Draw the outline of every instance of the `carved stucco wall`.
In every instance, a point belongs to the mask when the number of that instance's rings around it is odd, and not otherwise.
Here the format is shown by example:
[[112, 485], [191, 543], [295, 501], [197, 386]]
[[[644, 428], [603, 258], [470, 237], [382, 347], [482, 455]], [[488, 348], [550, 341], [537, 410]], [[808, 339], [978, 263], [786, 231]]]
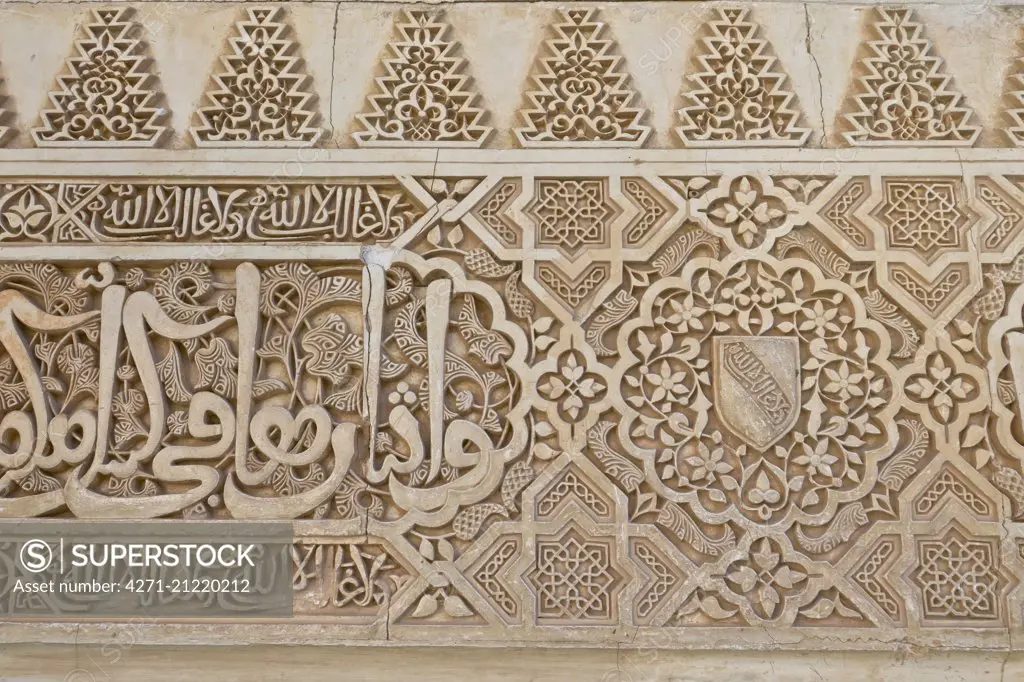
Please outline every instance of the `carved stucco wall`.
[[[1024, 7], [976, 2], [873, 7], [825, 3], [464, 3], [402, 6], [380, 3], [9, 3], [0, 6], [0, 132], [0, 514], [8, 518], [294, 520], [295, 619], [258, 625], [147, 624], [138, 628], [140, 644], [306, 643], [852, 650], [963, 649], [1009, 654], [1022, 626], [1024, 459], [1024, 131]], [[0, 624], [5, 642], [104, 643], [118, 624]]]

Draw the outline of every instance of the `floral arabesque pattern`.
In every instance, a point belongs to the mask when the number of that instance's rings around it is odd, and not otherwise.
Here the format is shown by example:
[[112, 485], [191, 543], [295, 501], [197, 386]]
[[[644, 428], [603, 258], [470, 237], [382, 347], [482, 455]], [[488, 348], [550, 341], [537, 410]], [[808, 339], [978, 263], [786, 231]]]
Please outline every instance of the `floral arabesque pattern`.
[[555, 402], [562, 417], [567, 421], [575, 423], [582, 420], [587, 414], [590, 405], [598, 399], [607, 390], [599, 377], [587, 371], [586, 360], [579, 351], [571, 350], [562, 354], [558, 359], [558, 372], [542, 375], [538, 391], [550, 401]]
[[353, 135], [358, 145], [365, 146], [400, 145], [481, 146], [492, 129], [481, 124], [486, 112], [473, 104], [478, 97], [470, 88], [464, 60], [458, 56], [459, 44], [448, 37], [449, 27], [442, 15], [417, 9], [405, 10], [395, 21], [397, 36], [388, 46], [387, 53], [382, 59], [385, 74], [376, 79], [377, 91], [368, 98], [370, 111], [358, 117], [365, 129]]
[[283, 9], [251, 8], [246, 11], [246, 19], [236, 23], [236, 36], [230, 39], [231, 51], [220, 58], [223, 69], [214, 73], [210, 90], [206, 95], [208, 103], [197, 111], [197, 124], [192, 127], [191, 132], [198, 146], [249, 145], [253, 143], [311, 145], [321, 137], [322, 131], [316, 124], [316, 110], [311, 106], [315, 98], [307, 83], [308, 78], [303, 69]]
[[725, 574], [726, 585], [733, 593], [744, 598], [758, 618], [769, 620], [781, 614], [785, 607], [785, 599], [797, 596], [806, 589], [807, 571], [803, 566], [784, 561], [782, 548], [779, 543], [768, 538], [761, 538], [751, 548], [748, 556], [730, 565]]
[[140, 27], [133, 19], [133, 10], [127, 6], [116, 9], [101, 9], [92, 11], [90, 20], [83, 23], [75, 45], [76, 55], [67, 58], [65, 72], [58, 76], [59, 89], [48, 94], [54, 107], [42, 112], [40, 126], [33, 129], [32, 134], [38, 146], [98, 145], [155, 146], [168, 128], [161, 123], [166, 119], [166, 109], [157, 106], [160, 96], [149, 68], [145, 40], [140, 38]]
[[652, 130], [642, 123], [646, 110], [633, 104], [637, 97], [628, 72], [624, 67], [613, 40], [608, 37], [607, 26], [596, 9], [575, 9], [559, 9], [558, 19], [552, 26], [553, 37], [545, 41], [532, 81], [535, 89], [527, 91], [526, 95], [532, 107], [520, 110], [526, 124], [514, 132], [524, 146], [550, 146], [580, 144], [599, 144], [625, 146], [641, 146]]
[[698, 213], [705, 220], [709, 230], [741, 250], [770, 248], [774, 241], [805, 221], [795, 210], [796, 205], [790, 193], [785, 189], [762, 179], [746, 175], [736, 177], [724, 176], [719, 179], [717, 185], [695, 202]]
[[[865, 480], [874, 470], [872, 460], [885, 456], [891, 425], [887, 421], [894, 369], [888, 362], [889, 340], [876, 323], [868, 319], [856, 294], [839, 283], [825, 283], [813, 269], [765, 258], [731, 266], [690, 263], [680, 277], [665, 279], [652, 286], [641, 303], [641, 318], [622, 327], [619, 346], [628, 348], [614, 370], [623, 387], [620, 437], [630, 454], [643, 461], [647, 482], [662, 496], [674, 501], [689, 502], [699, 511], [717, 518], [744, 517], [759, 523], [773, 523], [806, 513], [831, 515], [838, 500], [864, 493]], [[799, 373], [799, 417], [792, 428], [777, 435], [775, 445], [760, 449], [730, 430], [721, 395], [716, 397], [716, 381], [722, 381], [711, 346], [714, 336], [759, 341], [794, 343], [799, 352], [792, 370]]]
[[971, 416], [988, 409], [991, 403], [988, 394], [988, 382], [982, 372], [966, 363], [960, 351], [945, 339], [937, 339], [921, 349], [916, 363], [903, 371], [904, 392], [910, 405], [937, 432], [946, 437], [956, 434], [966, 425]]

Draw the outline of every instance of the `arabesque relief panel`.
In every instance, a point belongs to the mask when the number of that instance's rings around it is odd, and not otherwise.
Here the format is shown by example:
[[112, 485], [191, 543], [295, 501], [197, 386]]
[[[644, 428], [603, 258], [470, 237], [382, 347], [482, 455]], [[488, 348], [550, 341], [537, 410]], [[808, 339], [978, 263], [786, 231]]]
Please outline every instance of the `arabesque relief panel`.
[[[0, 149], [0, 515], [5, 519], [291, 521], [295, 619], [250, 626], [284, 642], [321, 632], [326, 641], [611, 644], [628, 640], [660, 646], [762, 646], [764, 633], [779, 633], [778, 646], [887, 648], [894, 640], [952, 647], [1006, 647], [1021, 623], [1024, 540], [1024, 175], [1020, 171], [1020, 61], [999, 42], [1006, 87], [981, 104], [968, 66], [947, 60], [915, 7], [799, 8], [809, 35], [831, 35], [846, 16], [851, 64], [814, 81], [804, 67], [834, 63], [841, 50], [784, 40], [786, 27], [762, 6], [691, 5], [678, 47], [647, 74], [636, 42], [659, 3], [551, 6], [532, 25], [511, 8], [479, 5], [479, 15], [523, 20], [522, 82], [498, 84], [466, 5], [210, 5], [219, 37], [200, 93], [165, 87], [166, 54], [185, 43], [175, 28], [198, 10], [169, 4], [165, 23], [153, 23], [153, 7], [84, 3], [38, 115], [29, 115], [30, 75], [9, 67], [9, 30], [0, 30], [0, 72], [18, 87], [5, 89], [7, 149]], [[366, 73], [335, 73], [322, 48], [304, 39], [322, 13], [344, 19], [372, 14]], [[680, 67], [669, 122], [650, 85]], [[517, 88], [514, 116], [493, 109], [498, 88]], [[151, 637], [189, 638], [186, 626], [155, 623]], [[1011, 6], [989, 10], [1024, 27], [1024, 16]]]

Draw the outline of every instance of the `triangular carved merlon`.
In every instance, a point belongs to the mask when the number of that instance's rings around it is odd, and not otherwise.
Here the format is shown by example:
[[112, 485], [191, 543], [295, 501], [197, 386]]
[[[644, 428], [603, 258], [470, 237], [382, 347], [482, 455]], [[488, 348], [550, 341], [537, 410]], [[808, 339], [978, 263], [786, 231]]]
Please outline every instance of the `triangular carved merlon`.
[[163, 124], [168, 111], [157, 104], [162, 96], [156, 86], [140, 25], [132, 20], [132, 9], [127, 7], [92, 9], [92, 20], [83, 24], [74, 43], [74, 54], [66, 59], [64, 71], [57, 78], [58, 89], [48, 93], [52, 108], [41, 112], [41, 125], [30, 131], [37, 146], [61, 147], [106, 146], [152, 147], [157, 145], [168, 128]]
[[353, 134], [356, 143], [363, 147], [396, 146], [407, 147], [481, 147], [493, 129], [482, 124], [487, 112], [474, 104], [479, 97], [471, 87], [471, 80], [458, 42], [449, 38], [450, 27], [441, 13], [416, 9], [403, 10], [395, 22], [396, 37], [388, 43], [382, 62], [384, 75], [375, 78], [376, 92], [367, 98], [368, 111], [357, 116], [364, 129]]
[[279, 8], [246, 8], [246, 19], [236, 22], [236, 35], [229, 40], [229, 51], [219, 59], [222, 68], [213, 73], [210, 88], [203, 97], [209, 103], [196, 111], [197, 123], [189, 129], [197, 146], [308, 146], [317, 142], [324, 132], [317, 124], [318, 115], [312, 105], [316, 97], [308, 85], [309, 78], [304, 71], [290, 27], [284, 20], [286, 10]]
[[1024, 146], [1024, 42], [1018, 42], [1018, 55], [1014, 60], [1007, 79], [1007, 91], [1005, 98], [1009, 105], [1005, 110], [1005, 114], [1011, 124], [1004, 130], [1010, 141], [1016, 146]]
[[801, 114], [796, 97], [787, 84], [787, 76], [774, 56], [769, 42], [760, 36], [759, 24], [749, 20], [749, 9], [715, 9], [716, 18], [706, 23], [702, 40], [703, 49], [694, 61], [699, 71], [687, 75], [691, 87], [684, 95], [686, 105], [678, 113], [682, 124], [675, 131], [688, 147], [802, 146], [810, 136], [812, 130], [800, 125]]
[[[878, 7], [873, 12], [872, 33], [875, 38], [862, 45], [862, 52], [867, 54], [858, 61], [862, 74], [856, 79], [846, 103], [845, 119], [850, 129], [842, 135], [850, 146], [887, 145], [973, 146], [982, 128], [970, 124], [974, 112], [963, 103], [963, 94], [954, 87], [951, 76], [945, 71], [943, 59], [933, 53], [933, 44], [910, 9], [893, 9]], [[892, 53], [900, 54], [899, 59], [892, 59]]]
[[0, 148], [13, 136], [11, 128], [5, 124], [12, 118], [12, 112], [5, 107], [8, 101], [3, 92], [3, 79], [0, 77]]
[[565, 147], [580, 146], [641, 147], [650, 135], [652, 128], [642, 123], [647, 110], [632, 105], [638, 98], [613, 38], [606, 35], [607, 24], [601, 20], [596, 9], [561, 9], [551, 30], [555, 36], [545, 40], [531, 80], [535, 88], [525, 93], [530, 106], [520, 111], [524, 126], [514, 131], [523, 147]]

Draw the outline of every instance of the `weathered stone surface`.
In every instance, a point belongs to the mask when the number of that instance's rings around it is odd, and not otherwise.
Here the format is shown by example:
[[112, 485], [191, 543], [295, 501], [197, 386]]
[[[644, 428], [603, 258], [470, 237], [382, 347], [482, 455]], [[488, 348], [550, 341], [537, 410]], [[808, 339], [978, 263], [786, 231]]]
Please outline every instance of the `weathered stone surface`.
[[[262, 643], [634, 647], [667, 651], [651, 675], [671, 675], [684, 648], [707, 650], [693, 679], [709, 679], [733, 650], [782, 650], [780, 666], [803, 671], [800, 651], [971, 650], [986, 666], [1021, 666], [1010, 646], [1024, 629], [1024, 189], [1019, 5], [862, 7], [815, 2], [723, 6], [698, 3], [464, 3], [397, 6], [367, 1], [261, 5], [226, 3], [7, 3], [0, 11], [0, 125], [0, 438], [0, 516], [130, 519], [293, 520], [296, 620], [251, 626], [148, 623], [139, 627], [140, 645]], [[11, 642], [105, 642], [121, 625], [0, 624], [0, 636]], [[891, 660], [861, 652], [856, 675], [827, 663], [824, 680], [903, 675]], [[608, 666], [602, 679], [638, 679]]]

